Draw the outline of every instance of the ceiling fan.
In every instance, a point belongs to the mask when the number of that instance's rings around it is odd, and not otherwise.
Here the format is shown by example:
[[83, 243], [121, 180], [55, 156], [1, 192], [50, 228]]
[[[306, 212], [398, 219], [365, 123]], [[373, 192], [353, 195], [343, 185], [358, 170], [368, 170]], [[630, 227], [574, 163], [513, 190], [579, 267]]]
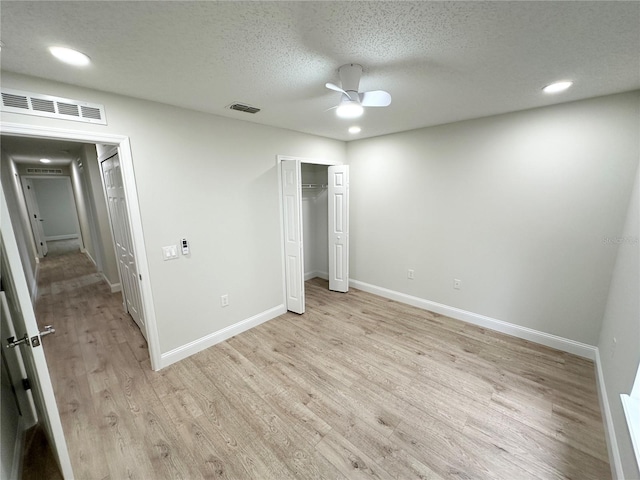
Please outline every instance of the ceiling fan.
[[358, 92], [359, 83], [362, 73], [362, 66], [357, 64], [347, 64], [339, 67], [339, 74], [341, 83], [341, 87], [331, 83], [326, 83], [326, 88], [342, 93], [341, 103], [336, 106], [336, 114], [342, 118], [356, 118], [362, 115], [364, 111], [364, 107], [385, 107], [391, 104], [391, 95], [387, 92], [382, 90], [378, 90], [363, 92]]

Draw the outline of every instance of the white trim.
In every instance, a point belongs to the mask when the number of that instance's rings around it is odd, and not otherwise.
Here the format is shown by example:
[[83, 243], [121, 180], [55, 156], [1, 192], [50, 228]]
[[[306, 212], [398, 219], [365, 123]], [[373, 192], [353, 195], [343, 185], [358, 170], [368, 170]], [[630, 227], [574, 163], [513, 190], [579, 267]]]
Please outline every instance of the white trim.
[[314, 164], [330, 166], [338, 165], [342, 165], [345, 163], [336, 161], [318, 158], [312, 158], [293, 156], [277, 155], [277, 164], [284, 160], [294, 161], [296, 160], [306, 164]]
[[79, 235], [77, 233], [75, 234], [58, 235], [52, 236], [45, 236], [45, 240], [48, 242], [49, 241], [63, 240], [72, 239], [79, 239]]
[[82, 248], [81, 251], [81, 253], [85, 254], [87, 258], [91, 261], [96, 268], [97, 269], [99, 270], [98, 266], [95, 260], [86, 248]]
[[279, 316], [285, 314], [287, 310], [283, 304], [282, 304], [234, 324], [193, 341], [189, 343], [162, 354], [160, 367], [164, 368], [221, 342]]
[[624, 479], [622, 463], [616, 436], [614, 424], [609, 402], [605, 383], [604, 374], [601, 363], [600, 353], [598, 348], [596, 348], [596, 356], [594, 361], [596, 369], [596, 377], [598, 393], [605, 432], [605, 436], [610, 464], [611, 471], [613, 479]]
[[594, 360], [597, 351], [596, 347], [561, 337], [503, 321], [457, 308], [402, 293], [362, 282], [357, 280], [350, 279], [349, 283], [352, 287], [406, 304], [473, 324], [520, 338], [586, 358]]
[[318, 277], [327, 281], [329, 277], [327, 272], [314, 271], [312, 272], [305, 273], [304, 280], [307, 281]]
[[104, 274], [102, 271], [101, 274], [104, 280], [108, 285], [110, 289], [111, 293], [115, 293], [123, 291], [122, 290], [122, 285], [120, 282], [116, 283], [110, 283], [108, 279]]
[[117, 144], [119, 148], [122, 175], [125, 186], [132, 239], [138, 264], [138, 272], [142, 276], [141, 289], [151, 366], [153, 370], [160, 370], [161, 357], [155, 310], [153, 300], [153, 294], [150, 282], [150, 276], [145, 247], [140, 211], [133, 167], [133, 162], [129, 137], [125, 136], [89, 131], [80, 131], [4, 122], [0, 122], [0, 130], [4, 134], [19, 136], [68, 140], [86, 143]]
[[625, 394], [621, 394], [621, 399], [633, 447], [637, 464], [640, 468], [640, 400], [637, 399]]
[[20, 415], [16, 430], [16, 441], [14, 448], [12, 463], [12, 468], [9, 479], [18, 479], [22, 478], [23, 464], [22, 459], [24, 451], [26, 437], [27, 425], [23, 415]]
[[[319, 158], [308, 158], [295, 156], [277, 155], [276, 160], [278, 183], [279, 212], [280, 224], [281, 265], [282, 285], [281, 283], [283, 305], [287, 308], [286, 279], [286, 273], [284, 225], [284, 219], [283, 210], [284, 210], [282, 186], [282, 176], [281, 163], [283, 160], [296, 161], [307, 164], [314, 164], [330, 166], [335, 165], [342, 165], [345, 163], [332, 160], [328, 160]], [[304, 254], [301, 261], [304, 263]], [[308, 276], [305, 273], [305, 282]]]

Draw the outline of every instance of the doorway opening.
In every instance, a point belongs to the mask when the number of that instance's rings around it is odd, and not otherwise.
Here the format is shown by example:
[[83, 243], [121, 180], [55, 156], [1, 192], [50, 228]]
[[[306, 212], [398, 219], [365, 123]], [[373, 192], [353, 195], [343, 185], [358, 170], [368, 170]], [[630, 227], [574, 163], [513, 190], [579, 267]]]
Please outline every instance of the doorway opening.
[[[96, 145], [98, 149], [98, 161], [106, 160], [106, 153], [110, 156], [117, 152], [119, 163], [112, 178], [119, 178], [119, 193], [122, 200], [117, 204], [117, 208], [108, 212], [110, 222], [113, 214], [118, 214], [125, 218], [118, 223], [121, 227], [120, 232], [128, 232], [127, 242], [121, 242], [126, 245], [130, 261], [135, 263], [135, 279], [133, 284], [133, 275], [127, 275], [127, 283], [138, 292], [136, 298], [140, 314], [144, 319], [141, 329], [147, 340], [152, 370], [159, 370], [161, 366], [160, 349], [155, 319], [146, 253], [144, 243], [136, 184], [133, 169], [133, 162], [129, 140], [127, 136], [78, 131], [54, 129], [25, 125], [2, 123], [3, 136], [28, 140], [44, 140]], [[99, 171], [96, 189], [105, 199], [104, 186], [104, 173], [99, 164], [91, 165]], [[125, 284], [122, 274], [116, 274], [121, 280], [116, 284], [110, 282], [111, 291], [124, 290]], [[99, 270], [104, 271], [104, 259], [98, 254], [94, 260]], [[98, 243], [105, 240], [99, 232], [92, 231], [90, 237]], [[110, 225], [107, 230], [111, 242], [115, 244], [114, 225]], [[26, 206], [21, 213], [20, 208], [14, 208], [12, 215], [26, 215]], [[123, 297], [123, 304], [127, 312], [130, 308]], [[28, 248], [24, 247], [20, 253], [27, 254]], [[85, 248], [88, 242], [84, 237]], [[100, 247], [94, 249], [100, 252]]]
[[61, 249], [65, 251], [70, 249], [80, 251], [84, 250], [84, 245], [71, 178], [67, 175], [53, 176], [22, 174], [21, 179], [22, 187], [25, 200], [38, 255], [42, 257], [46, 256], [51, 249], [55, 255]]
[[317, 277], [326, 278], [329, 282], [329, 290], [347, 293], [349, 285], [349, 167], [335, 162], [278, 156], [281, 208], [284, 290], [285, 295], [284, 304], [289, 311], [301, 314], [305, 311], [304, 281]]

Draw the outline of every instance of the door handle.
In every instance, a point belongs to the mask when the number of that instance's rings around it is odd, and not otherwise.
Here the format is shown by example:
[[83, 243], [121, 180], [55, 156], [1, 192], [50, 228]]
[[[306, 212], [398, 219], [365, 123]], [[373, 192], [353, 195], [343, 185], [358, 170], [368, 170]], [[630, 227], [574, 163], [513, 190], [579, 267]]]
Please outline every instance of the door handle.
[[7, 343], [6, 348], [14, 348], [24, 343], [29, 344], [29, 338], [27, 334], [25, 333], [23, 337], [17, 340], [12, 336], [8, 338], [7, 339]]
[[55, 329], [52, 325], [48, 325], [44, 327], [44, 331], [39, 332], [39, 336], [34, 336], [30, 340], [26, 332], [23, 337], [17, 340], [13, 336], [8, 338], [6, 348], [14, 348], [20, 345], [24, 344], [28, 345], [32, 347], [36, 347], [40, 346], [40, 338], [55, 333]]
[[54, 329], [52, 325], [47, 325], [44, 327], [44, 331], [40, 332], [39, 333], [40, 337], [43, 337], [50, 334], [54, 334], [56, 332], [55, 327]]

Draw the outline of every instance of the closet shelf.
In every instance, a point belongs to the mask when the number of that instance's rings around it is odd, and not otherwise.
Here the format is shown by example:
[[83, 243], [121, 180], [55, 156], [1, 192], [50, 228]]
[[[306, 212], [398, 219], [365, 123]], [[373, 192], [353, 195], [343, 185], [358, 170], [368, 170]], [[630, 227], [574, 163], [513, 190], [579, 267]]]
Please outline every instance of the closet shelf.
[[302, 184], [302, 188], [305, 189], [326, 189], [328, 185], [324, 184]]

